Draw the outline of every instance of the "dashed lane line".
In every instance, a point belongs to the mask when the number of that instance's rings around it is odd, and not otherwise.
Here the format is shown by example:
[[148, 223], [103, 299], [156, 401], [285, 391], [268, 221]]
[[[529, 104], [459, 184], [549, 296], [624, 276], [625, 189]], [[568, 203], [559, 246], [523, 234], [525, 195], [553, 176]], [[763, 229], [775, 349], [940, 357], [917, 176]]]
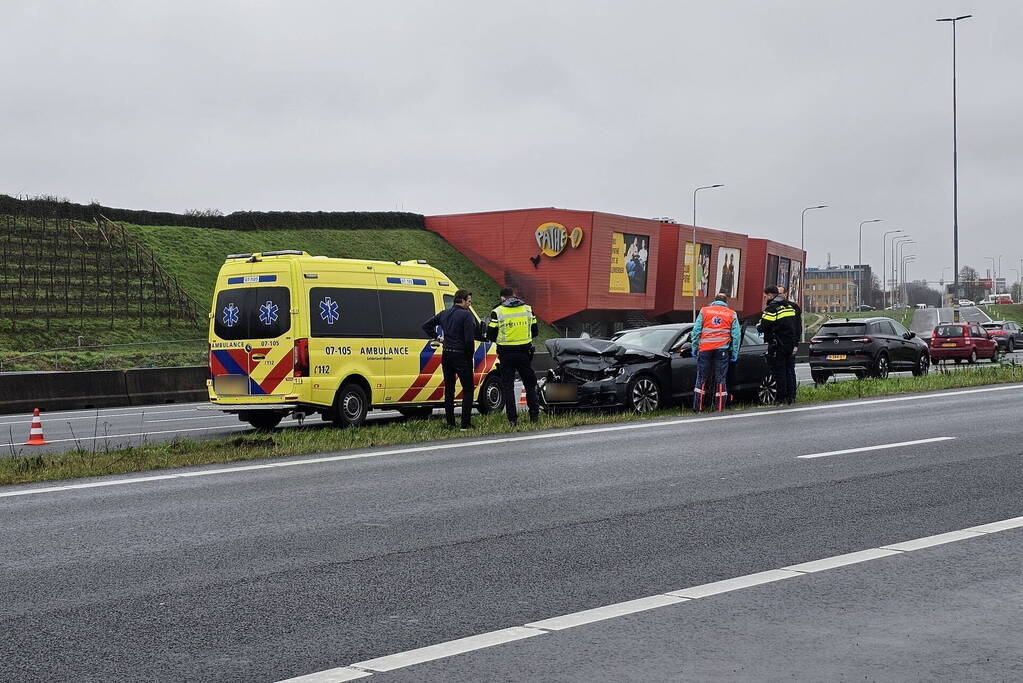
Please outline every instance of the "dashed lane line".
[[812, 459], [838, 455], [883, 450], [944, 441], [954, 440], [958, 437], [950, 437], [945, 436], [917, 440], [870, 446], [846, 449], [796, 456], [799, 459]]
[[725, 593], [880, 559], [898, 556], [943, 544], [976, 538], [999, 532], [1023, 527], [1023, 516], [959, 530], [821, 559], [668, 592], [532, 622], [523, 625], [441, 643], [287, 679], [280, 683], [338, 683], [398, 669], [541, 635], [549, 635], [566, 629], [669, 606], [673, 606]]
[[[704, 417], [638, 422], [580, 429], [553, 431], [468, 441], [445, 442], [419, 446], [309, 458], [300, 458], [223, 468], [195, 470], [162, 475], [100, 480], [74, 484], [0, 491], [0, 498], [21, 496], [167, 480], [255, 471], [394, 455], [472, 448], [508, 443], [514, 443], [637, 430], [646, 430], [728, 420], [771, 418], [781, 411], [768, 409]], [[819, 404], [797, 408], [787, 407], [780, 410], [787, 414], [831, 410], [846, 410], [853, 407], [912, 401], [931, 400], [966, 395], [1023, 389], [1023, 383], [939, 393], [903, 396], [847, 402]], [[209, 430], [211, 427], [118, 435], [98, 438], [120, 438], [146, 435]]]

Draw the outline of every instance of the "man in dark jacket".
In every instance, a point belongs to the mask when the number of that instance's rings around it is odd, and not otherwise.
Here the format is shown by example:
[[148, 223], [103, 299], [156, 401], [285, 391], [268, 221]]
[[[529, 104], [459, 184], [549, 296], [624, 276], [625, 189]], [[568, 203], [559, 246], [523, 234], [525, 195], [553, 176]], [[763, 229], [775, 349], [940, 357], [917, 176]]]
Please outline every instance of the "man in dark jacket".
[[472, 298], [471, 292], [461, 289], [456, 291], [452, 307], [439, 313], [426, 322], [422, 328], [429, 338], [437, 340], [439, 332], [443, 344], [442, 367], [444, 379], [444, 404], [446, 420], [449, 427], [455, 427], [454, 412], [455, 382], [456, 376], [461, 386], [462, 392], [461, 430], [471, 429], [471, 413], [474, 394], [473, 361], [476, 340], [479, 334], [475, 316], [469, 309]]
[[777, 383], [779, 403], [791, 404], [795, 402], [797, 388], [794, 379], [795, 352], [801, 332], [797, 327], [797, 314], [791, 303], [779, 294], [778, 287], [773, 285], [763, 289], [767, 301], [758, 328], [764, 335], [768, 348], [768, 362]]
[[530, 306], [514, 296], [514, 290], [508, 286], [500, 290], [501, 304], [496, 307], [490, 316], [486, 334], [488, 340], [496, 342], [507, 417], [512, 426], [517, 426], [517, 403], [514, 396], [514, 378], [517, 371], [524, 385], [530, 421], [537, 422], [539, 418], [539, 404], [537, 394], [537, 379], [531, 364], [534, 352], [532, 341], [538, 334], [538, 324]]
[[[794, 356], [798, 351], [798, 344], [803, 341], [803, 312], [800, 306], [788, 296], [787, 288], [783, 286], [778, 286], [779, 293], [796, 312], [796, 321], [795, 325], [797, 331], [796, 346], [793, 350]], [[788, 365], [789, 369], [788, 375], [789, 379], [789, 385], [792, 395], [792, 402], [795, 402], [795, 393], [797, 386], [797, 381], [795, 369], [795, 362], [794, 361]]]

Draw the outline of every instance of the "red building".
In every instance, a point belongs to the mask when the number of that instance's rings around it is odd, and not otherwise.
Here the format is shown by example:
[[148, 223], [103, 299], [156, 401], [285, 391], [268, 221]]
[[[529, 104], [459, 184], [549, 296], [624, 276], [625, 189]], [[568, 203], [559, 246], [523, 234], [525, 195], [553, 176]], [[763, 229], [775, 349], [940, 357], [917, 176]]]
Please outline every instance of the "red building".
[[752, 240], [745, 235], [698, 227], [695, 250], [692, 245], [692, 227], [659, 220], [628, 217], [598, 212], [543, 208], [426, 217], [426, 229], [436, 232], [498, 282], [514, 286], [541, 318], [574, 335], [584, 330], [597, 337], [618, 329], [663, 321], [692, 319], [693, 290], [690, 274], [695, 271], [696, 307], [709, 303], [716, 292], [726, 290], [731, 296], [730, 303], [744, 316], [762, 309], [763, 278], [769, 273], [768, 260], [786, 258], [786, 277], [794, 261], [799, 265], [800, 278], [804, 261], [799, 250], [765, 240]]

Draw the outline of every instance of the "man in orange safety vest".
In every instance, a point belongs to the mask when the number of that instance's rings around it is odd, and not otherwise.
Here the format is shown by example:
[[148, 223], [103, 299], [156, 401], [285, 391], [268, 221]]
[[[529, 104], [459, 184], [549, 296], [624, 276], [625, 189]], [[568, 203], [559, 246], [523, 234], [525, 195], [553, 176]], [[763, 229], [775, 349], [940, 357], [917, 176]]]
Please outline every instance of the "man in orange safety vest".
[[714, 405], [717, 410], [723, 410], [728, 403], [727, 375], [730, 362], [734, 363], [738, 360], [741, 330], [736, 312], [727, 307], [727, 295], [719, 292], [711, 304], [702, 308], [697, 316], [692, 333], [692, 352], [697, 361], [697, 374], [693, 400], [694, 410], [701, 411], [704, 404], [707, 380], [713, 377], [714, 393]]

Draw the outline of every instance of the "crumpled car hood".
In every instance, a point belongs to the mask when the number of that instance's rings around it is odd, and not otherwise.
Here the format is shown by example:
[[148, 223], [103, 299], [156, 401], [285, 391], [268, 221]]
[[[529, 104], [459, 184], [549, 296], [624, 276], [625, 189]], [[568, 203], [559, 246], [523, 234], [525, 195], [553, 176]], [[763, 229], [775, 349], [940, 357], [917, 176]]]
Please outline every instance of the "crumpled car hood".
[[598, 339], [558, 338], [546, 341], [546, 346], [556, 367], [597, 372], [618, 365], [647, 362], [668, 358], [667, 354], [620, 345], [614, 342]]

